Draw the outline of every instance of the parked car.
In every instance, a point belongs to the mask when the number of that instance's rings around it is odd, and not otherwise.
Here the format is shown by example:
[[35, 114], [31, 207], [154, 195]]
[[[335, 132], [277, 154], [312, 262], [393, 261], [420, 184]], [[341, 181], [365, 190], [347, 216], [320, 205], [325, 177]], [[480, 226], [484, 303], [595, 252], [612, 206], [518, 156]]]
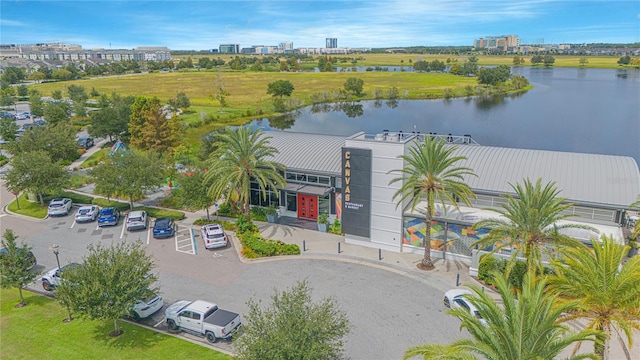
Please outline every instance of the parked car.
[[88, 149], [94, 146], [94, 139], [90, 137], [81, 137], [83, 138], [79, 138], [77, 141], [79, 148], [84, 149]]
[[17, 119], [16, 118], [16, 115], [12, 113], [4, 111], [0, 112], [0, 118], [9, 118], [13, 120]]
[[136, 321], [146, 318], [150, 316], [160, 310], [163, 306], [163, 298], [160, 296], [150, 291], [149, 295], [137, 301], [132, 310], [131, 314], [131, 318]]
[[116, 226], [120, 217], [120, 212], [117, 208], [111, 207], [106, 207], [101, 209], [98, 216], [98, 227], [109, 226]]
[[147, 229], [147, 215], [145, 211], [132, 211], [127, 215], [126, 226], [127, 231]]
[[458, 288], [447, 291], [445, 294], [443, 301], [445, 306], [451, 308], [462, 308], [466, 310], [478, 318], [483, 325], [487, 326], [486, 320], [484, 320], [476, 307], [468, 300], [468, 296], [472, 295], [471, 291], [463, 289], [456, 289]]
[[218, 224], [208, 224], [201, 227], [201, 232], [205, 247], [206, 249], [226, 247], [228, 244], [228, 238], [224, 230], [222, 225]]
[[167, 326], [170, 330], [177, 331], [185, 331], [205, 336], [209, 342], [214, 343], [219, 339], [230, 339], [241, 327], [241, 320], [239, 314], [218, 308], [216, 304], [201, 300], [191, 301], [183, 300], [170, 305], [165, 312]]
[[164, 217], [155, 220], [153, 228], [153, 238], [162, 238], [171, 237], [175, 235], [175, 231], [176, 227], [175, 223], [173, 219], [168, 217]]
[[65, 271], [81, 265], [77, 263], [70, 263], [59, 268], [55, 268], [49, 271], [43, 275], [42, 279], [42, 283], [44, 290], [48, 291], [52, 291], [56, 286], [59, 286], [62, 279]]
[[81, 206], [78, 210], [75, 215], [75, 221], [78, 222], [90, 222], [95, 221], [97, 217], [99, 212], [99, 207], [96, 205], [90, 205], [86, 206]]
[[23, 120], [30, 119], [31, 115], [29, 112], [22, 112], [24, 113], [17, 114], [15, 117], [16, 120]]
[[[25, 259], [29, 265], [28, 270], [32, 269], [37, 265], [37, 261], [32, 251], [27, 251], [27, 252], [23, 254]], [[0, 248], [0, 262], [5, 260], [4, 259], [4, 258], [8, 252], [5, 248]], [[20, 252], [23, 250], [20, 248], [18, 248], [18, 251]]]
[[72, 200], [69, 198], [58, 198], [56, 199], [52, 199], [48, 207], [48, 216], [61, 216], [68, 215], [71, 210], [72, 206]]

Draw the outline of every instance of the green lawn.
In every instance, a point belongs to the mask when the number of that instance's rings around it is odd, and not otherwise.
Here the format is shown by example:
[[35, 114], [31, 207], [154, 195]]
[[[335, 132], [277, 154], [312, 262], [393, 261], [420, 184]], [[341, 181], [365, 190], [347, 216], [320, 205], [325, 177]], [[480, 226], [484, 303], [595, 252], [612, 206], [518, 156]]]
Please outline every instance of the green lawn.
[[0, 294], [0, 358], [5, 359], [152, 359], [210, 359], [219, 360], [233, 359], [233, 357], [168, 335], [159, 333], [137, 325], [121, 322], [121, 327], [124, 331], [123, 335], [113, 338], [108, 336], [114, 326], [112, 321], [92, 321], [76, 319], [69, 323], [62, 322], [66, 317], [66, 312], [56, 301], [25, 291], [23, 293], [28, 306], [21, 308], [14, 308], [19, 301], [18, 291], [14, 289], [1, 289]]
[[36, 218], [43, 219], [47, 216], [47, 206], [42, 206], [37, 202], [28, 201], [26, 193], [23, 193], [18, 196], [18, 201], [14, 200], [8, 206], [8, 210], [15, 213]]

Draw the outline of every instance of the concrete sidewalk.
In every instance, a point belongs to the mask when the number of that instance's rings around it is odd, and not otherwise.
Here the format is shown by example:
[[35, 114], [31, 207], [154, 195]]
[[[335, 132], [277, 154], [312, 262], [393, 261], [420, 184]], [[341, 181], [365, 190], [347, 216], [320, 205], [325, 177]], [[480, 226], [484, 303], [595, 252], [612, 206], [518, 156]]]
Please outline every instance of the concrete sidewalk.
[[[415, 253], [405, 252], [401, 253], [346, 243], [343, 236], [281, 224], [254, 221], [264, 238], [269, 239], [279, 240], [289, 244], [295, 244], [300, 247], [301, 253], [300, 257], [307, 258], [318, 258], [349, 262], [382, 268], [434, 285], [444, 291], [455, 287], [459, 277], [459, 283], [478, 283], [469, 276], [469, 265], [462, 262], [432, 257], [436, 269], [429, 271], [418, 270], [417, 265], [423, 258], [423, 252]], [[195, 212], [185, 212], [186, 217], [181, 222], [191, 225], [196, 219], [207, 218], [204, 210]], [[246, 262], [273, 261], [291, 257], [292, 256], [282, 257], [264, 258], [252, 260]], [[211, 215], [211, 219], [215, 219], [216, 215]]]

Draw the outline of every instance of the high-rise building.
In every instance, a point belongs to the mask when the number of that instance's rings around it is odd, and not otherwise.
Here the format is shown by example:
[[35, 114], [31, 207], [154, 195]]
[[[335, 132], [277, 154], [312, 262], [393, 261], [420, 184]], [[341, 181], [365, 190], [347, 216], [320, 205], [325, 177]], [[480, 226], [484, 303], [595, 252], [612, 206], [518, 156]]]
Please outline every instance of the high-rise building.
[[338, 47], [337, 42], [337, 38], [326, 38], [326, 48], [336, 48]]
[[238, 44], [220, 44], [219, 47], [219, 52], [223, 54], [226, 53], [236, 54], [240, 53], [240, 45]]
[[520, 38], [516, 35], [503, 35], [499, 36], [491, 36], [474, 40], [474, 48], [479, 49], [496, 49], [507, 50], [508, 48], [517, 47], [520, 45]]

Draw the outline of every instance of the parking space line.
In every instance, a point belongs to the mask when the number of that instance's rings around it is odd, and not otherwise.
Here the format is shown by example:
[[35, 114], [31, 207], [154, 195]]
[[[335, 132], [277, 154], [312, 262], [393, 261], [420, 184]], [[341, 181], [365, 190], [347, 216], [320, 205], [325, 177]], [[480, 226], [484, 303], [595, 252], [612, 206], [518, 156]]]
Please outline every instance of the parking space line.
[[147, 232], [147, 245], [149, 245], [150, 241], [151, 232], [151, 228], [149, 228]]
[[164, 322], [166, 318], [163, 318], [162, 320], [157, 323], [152, 327], [156, 328], [157, 327]]
[[122, 225], [121, 236], [120, 234], [120, 238], [121, 240], [124, 236], [126, 225], [124, 222]]
[[71, 226], [70, 225], [70, 229], [73, 229], [76, 223], [75, 218]]
[[197, 255], [197, 244], [196, 244], [194, 231], [191, 227], [190, 229], [190, 233], [193, 244], [194, 252], [195, 255]]
[[175, 237], [176, 247], [176, 251], [177, 251], [194, 255], [197, 255], [196, 250], [193, 233], [192, 229], [188, 228], [189, 229], [177, 230]]

